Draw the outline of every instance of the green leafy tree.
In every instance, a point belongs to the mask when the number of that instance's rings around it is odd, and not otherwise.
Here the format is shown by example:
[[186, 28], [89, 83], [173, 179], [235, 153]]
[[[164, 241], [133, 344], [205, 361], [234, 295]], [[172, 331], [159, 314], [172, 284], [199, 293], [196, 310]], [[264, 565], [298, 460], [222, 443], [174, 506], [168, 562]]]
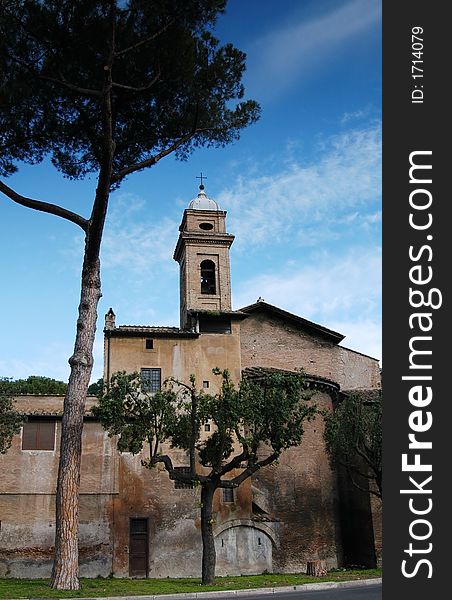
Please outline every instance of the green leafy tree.
[[[215, 369], [215, 373], [222, 377], [221, 393], [209, 395], [197, 390], [194, 375], [188, 383], [171, 379], [162, 391], [152, 394], [146, 392], [146, 384], [138, 374], [117, 373], [112, 378], [110, 385], [92, 411], [111, 435], [119, 435], [118, 447], [120, 451], [140, 452], [147, 441], [149, 445], [149, 460], [142, 460], [142, 465], [150, 469], [159, 463], [163, 464], [172, 480], [201, 486], [201, 532], [203, 549], [202, 564], [202, 584], [212, 584], [214, 579], [216, 558], [213, 530], [213, 495], [218, 488], [235, 488], [260, 469], [277, 461], [283, 451], [302, 442], [304, 421], [314, 418], [316, 407], [307, 401], [312, 395], [305, 390], [303, 375], [279, 372], [261, 375], [256, 379], [243, 379], [237, 389], [231, 381], [228, 372]], [[189, 456], [189, 472], [183, 473], [174, 468], [170, 454], [161, 454], [161, 445], [164, 441], [170, 443], [172, 447], [186, 450]], [[201, 426], [208, 421], [213, 423], [212, 432], [207, 438], [201, 437]]]
[[0, 394], [3, 393], [11, 395], [34, 394], [46, 394], [65, 395], [68, 386], [67, 383], [43, 376], [30, 376], [25, 379], [20, 379], [4, 378], [0, 379]]
[[77, 179], [94, 173], [96, 182], [90, 215], [84, 216], [52, 202], [27, 197], [0, 180], [0, 192], [15, 203], [65, 219], [82, 229], [85, 237], [84, 255], [81, 273], [81, 291], [74, 350], [69, 362], [71, 368], [64, 408], [56, 500], [55, 558], [51, 586], [60, 589], [78, 589], [78, 497], [84, 405], [93, 365], [92, 353], [101, 288], [99, 254], [110, 194], [131, 174], [153, 166], [172, 153], [184, 160], [196, 146], [222, 146], [236, 140], [243, 128], [257, 120], [260, 107], [252, 100], [243, 100], [244, 90], [241, 79], [245, 66], [245, 55], [230, 44], [221, 46], [212, 33], [217, 16], [223, 12], [226, 2], [217, 0], [37, 0], [0, 0], [0, 175], [6, 177], [16, 171], [18, 162], [35, 164], [47, 157], [66, 178]]
[[104, 382], [103, 378], [101, 378], [97, 380], [98, 381], [92, 383], [88, 388], [88, 393], [89, 395], [98, 396], [102, 393], [104, 384]]
[[0, 454], [5, 454], [11, 445], [13, 436], [20, 431], [20, 428], [25, 419], [25, 417], [14, 410], [12, 398], [6, 395], [0, 390]]
[[[383, 490], [382, 481], [382, 396], [379, 391], [369, 397], [361, 394], [353, 394], [343, 399], [333, 411], [325, 414], [325, 439], [327, 451], [333, 465], [339, 465], [346, 469], [348, 476], [355, 487], [363, 491], [369, 492], [382, 499]], [[369, 486], [362, 486], [362, 480], [368, 480]]]

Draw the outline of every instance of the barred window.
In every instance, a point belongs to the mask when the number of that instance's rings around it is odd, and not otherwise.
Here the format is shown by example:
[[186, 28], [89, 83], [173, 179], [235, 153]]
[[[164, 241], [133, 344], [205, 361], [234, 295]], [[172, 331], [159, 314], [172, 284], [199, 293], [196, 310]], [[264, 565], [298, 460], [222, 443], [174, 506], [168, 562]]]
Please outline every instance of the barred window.
[[150, 393], [155, 393], [161, 389], [161, 368], [141, 368], [141, 375], [143, 382], [143, 390]]
[[[174, 481], [175, 485], [175, 489], [193, 489], [193, 483], [191, 482], [181, 482], [177, 480]], [[180, 467], [175, 467], [174, 470], [179, 472], [182, 473], [190, 473], [190, 467], [188, 466], [184, 466]]]
[[223, 488], [223, 502], [232, 503], [234, 502], [234, 492], [233, 488]]

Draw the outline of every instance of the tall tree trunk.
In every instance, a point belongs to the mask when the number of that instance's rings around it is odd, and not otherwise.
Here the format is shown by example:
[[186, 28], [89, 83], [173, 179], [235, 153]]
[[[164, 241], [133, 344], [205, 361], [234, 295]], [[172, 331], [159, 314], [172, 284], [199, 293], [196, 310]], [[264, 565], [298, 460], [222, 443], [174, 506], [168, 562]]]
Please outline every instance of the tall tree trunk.
[[202, 585], [214, 584], [215, 575], [216, 553], [213, 532], [213, 519], [212, 514], [213, 496], [217, 486], [214, 482], [202, 483], [201, 494], [201, 531], [203, 548], [202, 563]]
[[83, 419], [87, 389], [89, 385], [93, 363], [93, 348], [96, 328], [97, 308], [100, 297], [100, 263], [98, 258], [95, 260], [89, 259], [86, 249], [83, 266], [81, 292], [74, 352], [69, 361], [71, 368], [68, 389], [64, 402], [61, 437], [60, 456], [56, 500], [55, 556], [50, 586], [54, 588], [71, 590], [79, 589], [78, 540], [79, 492], [82, 442]]

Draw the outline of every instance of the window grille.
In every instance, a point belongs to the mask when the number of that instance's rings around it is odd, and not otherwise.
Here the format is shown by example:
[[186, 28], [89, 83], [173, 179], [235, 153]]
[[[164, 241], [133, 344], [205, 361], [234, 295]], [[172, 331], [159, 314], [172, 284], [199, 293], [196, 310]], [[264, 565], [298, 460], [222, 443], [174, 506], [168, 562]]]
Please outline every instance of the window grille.
[[[181, 482], [177, 480], [174, 481], [175, 485], [175, 489], [193, 489], [193, 483], [189, 482]], [[183, 473], [190, 473], [190, 467], [188, 466], [184, 466], [182, 467], [175, 467], [174, 470]]]
[[151, 393], [155, 393], [161, 389], [161, 368], [142, 368], [141, 371], [141, 377], [143, 381], [143, 391]]
[[223, 502], [231, 503], [234, 502], [234, 492], [233, 488], [223, 488]]

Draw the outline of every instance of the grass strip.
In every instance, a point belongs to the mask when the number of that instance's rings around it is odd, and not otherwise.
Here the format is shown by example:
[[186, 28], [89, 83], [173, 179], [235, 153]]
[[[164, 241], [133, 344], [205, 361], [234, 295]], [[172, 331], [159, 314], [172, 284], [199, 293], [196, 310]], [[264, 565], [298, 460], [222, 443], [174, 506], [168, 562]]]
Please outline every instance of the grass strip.
[[217, 591], [300, 585], [306, 583], [318, 583], [334, 581], [349, 581], [380, 577], [381, 569], [359, 570], [337, 570], [331, 571], [326, 575], [320, 578], [310, 577], [303, 574], [268, 574], [248, 576], [244, 575], [240, 576], [220, 577], [216, 578], [214, 585], [202, 586], [200, 579], [191, 578], [181, 579], [127, 579], [111, 578], [81, 579], [81, 589], [76, 591], [67, 591], [53, 590], [49, 588], [47, 579], [18, 579], [6, 578], [0, 579], [0, 599], [5, 600], [33, 599], [38, 600], [92, 597], [97, 598], [109, 596], [132, 596]]

